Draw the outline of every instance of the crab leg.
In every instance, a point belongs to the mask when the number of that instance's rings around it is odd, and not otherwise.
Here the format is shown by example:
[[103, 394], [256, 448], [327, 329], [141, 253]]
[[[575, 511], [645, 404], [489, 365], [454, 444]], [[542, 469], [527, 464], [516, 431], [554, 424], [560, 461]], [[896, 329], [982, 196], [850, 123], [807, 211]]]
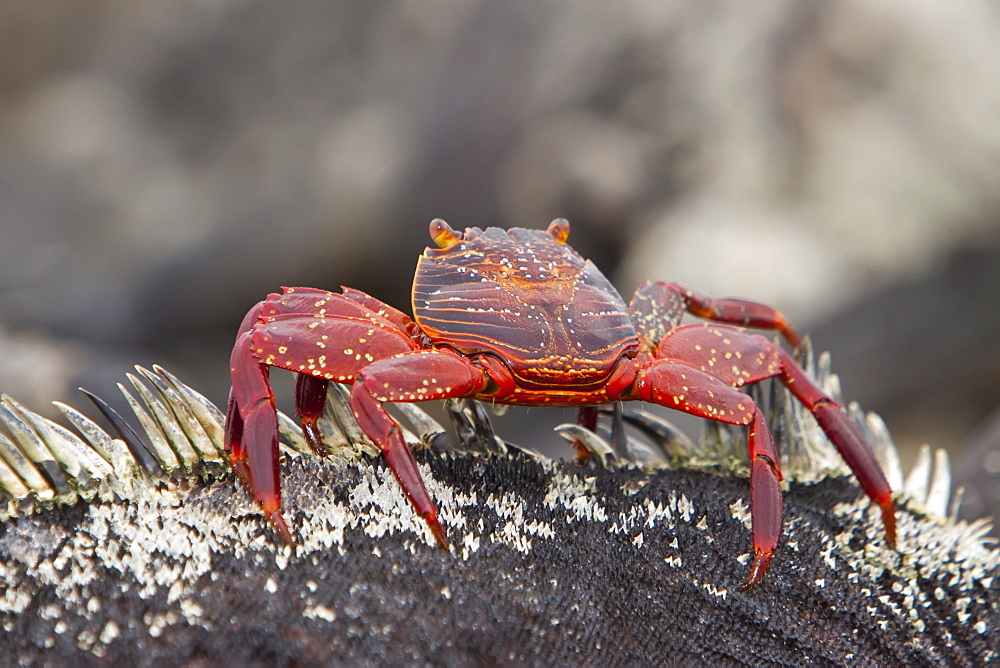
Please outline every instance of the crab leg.
[[760, 336], [747, 334], [743, 329], [724, 325], [694, 324], [675, 328], [661, 342], [656, 351], [657, 358], [680, 358], [734, 387], [776, 376], [805, 407], [811, 411], [824, 432], [853, 472], [866, 494], [880, 506], [889, 546], [894, 546], [896, 537], [895, 510], [890, 488], [871, 448], [840, 406], [817, 386], [787, 352]]
[[343, 296], [362, 305], [394, 325], [401, 331], [409, 335], [413, 335], [419, 331], [412, 319], [404, 313], [359, 290], [343, 286], [342, 291]]
[[[578, 409], [577, 416], [577, 424], [586, 429], [592, 432], [596, 430], [598, 419], [598, 406], [583, 406]], [[582, 464], [588, 460], [590, 452], [584, 444], [579, 439], [575, 439], [571, 445], [574, 450], [577, 463]]]
[[436, 507], [426, 488], [412, 453], [403, 438], [398, 424], [384, 409], [383, 402], [410, 402], [471, 396], [485, 389], [489, 383], [486, 372], [467, 359], [452, 353], [440, 351], [420, 351], [374, 362], [359, 374], [352, 388], [350, 401], [355, 418], [362, 429], [383, 452], [387, 463], [419, 515], [425, 520], [440, 546], [447, 549], [448, 543], [446, 535], [438, 520]]
[[296, 415], [300, 421], [305, 438], [313, 452], [319, 455], [325, 454], [322, 444], [322, 437], [318, 429], [317, 423], [325, 408], [329, 381], [305, 374], [298, 374], [296, 379], [295, 396]]
[[[414, 326], [411, 320], [403, 313], [356, 289], [343, 288], [343, 295], [313, 288], [285, 288], [283, 294], [271, 296], [264, 304], [262, 314], [265, 319], [283, 317], [314, 318], [306, 325], [315, 328], [315, 317], [340, 316], [344, 317], [373, 318], [381, 324], [390, 324], [402, 332], [406, 332]], [[304, 435], [312, 450], [318, 454], [323, 454], [317, 423], [325, 407], [328, 385], [328, 379], [304, 373], [297, 377], [295, 396], [296, 414], [302, 425]], [[324, 347], [329, 339], [319, 338]], [[359, 351], [367, 346], [358, 345]], [[314, 360], [318, 358], [318, 354], [313, 356]]]
[[228, 398], [224, 437], [224, 448], [228, 455], [231, 467], [239, 480], [247, 490], [252, 492], [252, 486], [246, 461], [246, 449], [243, 439], [243, 423], [233, 390], [231, 390]]
[[[660, 341], [671, 325], [676, 326], [680, 324], [680, 312], [684, 310], [694, 315], [713, 321], [762, 329], [778, 330], [792, 348], [797, 349], [801, 343], [801, 338], [782, 313], [774, 308], [753, 301], [731, 298], [714, 298], [676, 283], [646, 281], [637, 289], [630, 305], [630, 314], [640, 329], [652, 329], [647, 337], [654, 345]], [[653, 321], [647, 324], [643, 320]]]
[[778, 456], [771, 433], [759, 409], [748, 427], [748, 447], [751, 470], [750, 478], [751, 531], [754, 556], [749, 575], [742, 588], [746, 590], [758, 585], [764, 576], [779, 542], [782, 527], [783, 511], [782, 493], [779, 484], [782, 479]]
[[781, 380], [788, 388], [813, 414], [822, 429], [854, 474], [865, 493], [880, 506], [888, 544], [893, 548], [896, 544], [895, 506], [891, 494], [891, 489], [871, 448], [858, 429], [839, 405], [821, 391], [785, 351], [779, 350], [782, 363]]
[[258, 321], [265, 303], [261, 302], [248, 312], [241, 326], [231, 357], [232, 388], [227, 413], [225, 448], [229, 455], [231, 465], [237, 476], [259, 503], [265, 516], [285, 543], [292, 544], [294, 538], [280, 512], [281, 499], [277, 415], [268, 377], [268, 368], [253, 357], [250, 342], [254, 324]]
[[[308, 288], [286, 288], [284, 294], [272, 294], [248, 313], [241, 325], [232, 354], [230, 367], [232, 386], [227, 418], [226, 447], [233, 470], [261, 506], [263, 513], [286, 544], [295, 541], [280, 511], [281, 497], [277, 413], [269, 381], [269, 367], [279, 366], [302, 374], [297, 384], [296, 410], [303, 422], [303, 429], [312, 447], [321, 451], [316, 421], [322, 413], [328, 381], [351, 383], [359, 371], [376, 359], [413, 350], [416, 344], [394, 324], [357, 300], [329, 292]], [[311, 341], [311, 346], [300, 345], [300, 341]]]
[[762, 580], [779, 542], [783, 516], [782, 497], [779, 483], [782, 478], [773, 439], [764, 419], [750, 398], [709, 373], [677, 360], [658, 359], [638, 373], [631, 398], [648, 401], [701, 417], [728, 423], [748, 425], [748, 449], [751, 466], [750, 491], [752, 525], [752, 542], [755, 556], [744, 588], [753, 587]]

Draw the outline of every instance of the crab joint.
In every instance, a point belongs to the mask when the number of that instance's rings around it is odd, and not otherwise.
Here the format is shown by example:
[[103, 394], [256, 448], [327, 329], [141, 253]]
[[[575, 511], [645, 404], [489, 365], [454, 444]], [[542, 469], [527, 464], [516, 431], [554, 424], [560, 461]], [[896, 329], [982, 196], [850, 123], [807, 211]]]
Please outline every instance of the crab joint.
[[429, 232], [432, 239], [440, 248], [446, 249], [461, 241], [462, 237], [443, 220], [438, 218], [431, 221], [429, 228]]

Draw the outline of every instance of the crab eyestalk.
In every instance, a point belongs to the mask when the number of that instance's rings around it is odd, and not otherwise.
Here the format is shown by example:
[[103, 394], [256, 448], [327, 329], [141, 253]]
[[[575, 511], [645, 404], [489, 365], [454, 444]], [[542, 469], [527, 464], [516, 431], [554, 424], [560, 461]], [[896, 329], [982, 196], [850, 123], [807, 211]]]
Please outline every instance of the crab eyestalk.
[[570, 226], [568, 221], [564, 218], [557, 218], [550, 223], [546, 231], [551, 236], [559, 243], [562, 244], [567, 241], [570, 231]]
[[442, 249], [447, 249], [461, 241], [462, 236], [453, 229], [442, 219], [438, 218], [431, 221], [429, 228], [429, 232], [432, 240]]

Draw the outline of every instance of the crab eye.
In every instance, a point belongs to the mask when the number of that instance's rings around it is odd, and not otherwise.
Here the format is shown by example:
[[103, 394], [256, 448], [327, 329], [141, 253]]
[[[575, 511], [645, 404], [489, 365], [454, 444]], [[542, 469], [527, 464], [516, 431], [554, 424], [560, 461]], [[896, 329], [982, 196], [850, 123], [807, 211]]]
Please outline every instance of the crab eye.
[[431, 221], [429, 228], [429, 232], [432, 239], [440, 248], [446, 249], [461, 241], [462, 237], [443, 220], [438, 218]]
[[570, 229], [569, 222], [564, 218], [557, 218], [551, 222], [547, 229], [547, 233], [551, 235], [558, 243], [565, 243], [569, 235]]

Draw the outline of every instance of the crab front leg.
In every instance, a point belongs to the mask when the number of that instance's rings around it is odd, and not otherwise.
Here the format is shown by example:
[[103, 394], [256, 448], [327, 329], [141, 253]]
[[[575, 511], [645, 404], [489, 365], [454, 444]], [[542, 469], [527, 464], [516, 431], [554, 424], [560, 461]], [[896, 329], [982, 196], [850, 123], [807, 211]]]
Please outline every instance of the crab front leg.
[[714, 376], [683, 361], [675, 359], [657, 359], [638, 373], [628, 398], [651, 402], [697, 416], [727, 423], [748, 426], [747, 439], [751, 470], [750, 474], [751, 528], [754, 558], [749, 575], [743, 587], [747, 589], [757, 585], [764, 576], [779, 542], [782, 524], [783, 509], [782, 494], [779, 484], [782, 478], [779, 466], [779, 458], [770, 432], [763, 417], [750, 398]]
[[435, 504], [427, 491], [412, 453], [403, 438], [398, 423], [383, 409], [384, 402], [410, 402], [472, 396], [486, 389], [491, 383], [485, 369], [452, 352], [429, 350], [405, 354], [373, 363], [359, 374], [352, 388], [350, 402], [354, 416], [362, 430], [382, 451], [387, 463], [419, 515], [425, 520], [440, 546], [447, 549], [448, 540], [438, 518]]
[[679, 325], [681, 317], [685, 311], [699, 317], [718, 322], [779, 331], [793, 349], [800, 348], [801, 338], [782, 313], [774, 308], [754, 301], [732, 298], [714, 298], [676, 283], [644, 281], [636, 290], [629, 305], [629, 313], [640, 334], [652, 347], [656, 346], [670, 329]]
[[248, 312], [240, 328], [231, 358], [232, 388], [227, 412], [226, 447], [234, 471], [259, 504], [274, 529], [286, 543], [293, 543], [292, 534], [281, 513], [281, 495], [277, 415], [269, 380], [269, 367], [279, 366], [302, 374], [297, 385], [296, 410], [303, 422], [303, 428], [314, 449], [319, 450], [319, 435], [314, 423], [322, 411], [327, 383], [331, 381], [350, 383], [361, 369], [375, 360], [416, 349], [417, 345], [399, 326], [366, 305], [346, 296], [309, 288], [286, 288], [284, 294], [273, 294]]
[[[376, 316], [392, 324], [401, 332], [412, 337], [418, 331], [414, 322], [404, 313], [359, 290], [343, 286], [341, 295], [313, 288], [287, 288], [270, 315], [296, 313], [307, 315], [318, 310], [317, 305], [326, 306], [331, 295], [335, 295], [338, 300], [346, 299], [356, 303]], [[321, 444], [322, 438], [317, 425], [325, 409], [329, 380], [303, 373], [297, 376], [295, 391], [295, 410], [307, 442], [315, 454], [322, 455], [326, 453]], [[343, 306], [342, 300], [338, 305]]]

